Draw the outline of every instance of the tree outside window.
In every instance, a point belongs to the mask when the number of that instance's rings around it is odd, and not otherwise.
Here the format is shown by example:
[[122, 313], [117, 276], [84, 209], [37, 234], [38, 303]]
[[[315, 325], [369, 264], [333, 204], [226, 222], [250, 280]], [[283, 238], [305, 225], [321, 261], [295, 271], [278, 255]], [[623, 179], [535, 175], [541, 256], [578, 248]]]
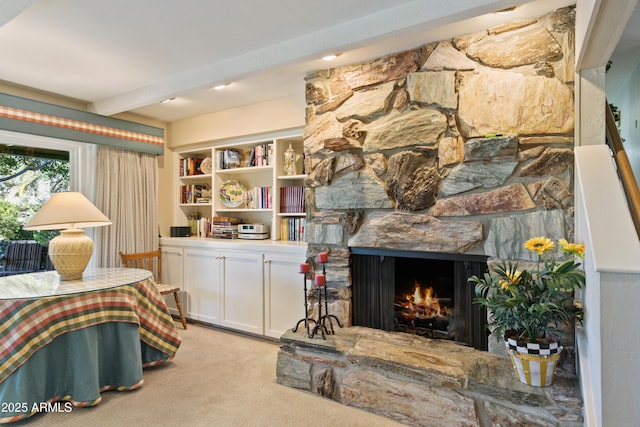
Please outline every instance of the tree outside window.
[[0, 256], [11, 240], [34, 240], [47, 247], [49, 241], [59, 233], [56, 231], [27, 231], [22, 228], [35, 213], [50, 197], [53, 192], [69, 190], [69, 156], [67, 152], [34, 148], [20, 147], [0, 144]]

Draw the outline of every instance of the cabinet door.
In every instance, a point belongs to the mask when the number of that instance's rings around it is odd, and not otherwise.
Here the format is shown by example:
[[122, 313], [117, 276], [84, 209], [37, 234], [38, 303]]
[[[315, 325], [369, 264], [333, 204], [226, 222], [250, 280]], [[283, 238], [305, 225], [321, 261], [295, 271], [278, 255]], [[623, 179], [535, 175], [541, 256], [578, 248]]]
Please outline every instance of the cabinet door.
[[238, 251], [225, 251], [222, 255], [223, 284], [224, 290], [223, 315], [223, 326], [243, 331], [263, 335], [263, 257], [261, 253]]
[[217, 257], [219, 252], [213, 250], [186, 248], [184, 250], [184, 267], [185, 287], [188, 293], [187, 315], [189, 318], [213, 324], [221, 324], [222, 283], [220, 273], [220, 261]]
[[[179, 295], [185, 314], [187, 309], [186, 298], [187, 293], [184, 285], [183, 268], [183, 248], [180, 247], [165, 246], [161, 247], [162, 255], [162, 273], [161, 282], [167, 284], [173, 284], [181, 287], [181, 291]], [[171, 313], [177, 316], [179, 315], [173, 295], [166, 295], [164, 298]]]
[[299, 272], [299, 263], [305, 259], [303, 254], [300, 258], [294, 255], [278, 254], [266, 254], [264, 266], [265, 284], [265, 335], [274, 338], [279, 338], [286, 330], [294, 328], [299, 320], [305, 318], [304, 297], [304, 286], [302, 276]]

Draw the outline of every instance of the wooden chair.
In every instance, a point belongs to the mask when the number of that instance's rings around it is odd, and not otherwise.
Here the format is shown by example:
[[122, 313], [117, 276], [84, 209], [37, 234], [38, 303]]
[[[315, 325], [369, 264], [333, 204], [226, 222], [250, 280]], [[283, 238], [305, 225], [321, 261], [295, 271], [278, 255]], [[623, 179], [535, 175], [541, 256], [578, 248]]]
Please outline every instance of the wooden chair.
[[173, 294], [180, 317], [181, 322], [184, 329], [187, 329], [187, 324], [183, 312], [182, 307], [178, 293], [180, 292], [180, 286], [171, 284], [161, 284], [161, 269], [162, 252], [158, 248], [158, 250], [146, 252], [125, 254], [119, 251], [123, 267], [128, 268], [138, 268], [148, 270], [155, 274], [156, 285], [161, 295]]

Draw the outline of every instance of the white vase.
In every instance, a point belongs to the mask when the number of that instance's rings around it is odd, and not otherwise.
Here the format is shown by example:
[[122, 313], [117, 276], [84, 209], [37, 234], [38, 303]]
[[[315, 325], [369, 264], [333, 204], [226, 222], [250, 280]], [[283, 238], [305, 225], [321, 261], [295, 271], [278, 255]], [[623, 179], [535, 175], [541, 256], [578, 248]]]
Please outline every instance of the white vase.
[[295, 152], [290, 143], [288, 149], [284, 153], [284, 170], [287, 175], [296, 175]]

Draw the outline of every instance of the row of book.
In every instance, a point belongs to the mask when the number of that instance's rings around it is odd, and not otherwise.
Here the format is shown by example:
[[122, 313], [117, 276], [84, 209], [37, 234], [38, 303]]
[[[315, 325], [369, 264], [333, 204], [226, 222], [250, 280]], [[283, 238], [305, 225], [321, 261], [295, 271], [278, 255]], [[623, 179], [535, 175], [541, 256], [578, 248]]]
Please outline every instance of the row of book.
[[179, 176], [183, 177], [188, 176], [199, 175], [203, 173], [200, 169], [200, 166], [203, 160], [202, 158], [192, 157], [188, 157], [184, 158], [181, 158], [179, 162]]
[[238, 150], [230, 149], [224, 149], [216, 152], [216, 163], [217, 169], [230, 169], [237, 168], [241, 166], [241, 155]]
[[271, 209], [273, 205], [272, 204], [272, 187], [254, 187], [253, 189], [247, 192], [246, 196], [247, 200], [245, 205], [250, 209]]
[[[192, 232], [195, 227], [195, 236], [201, 238], [215, 238], [234, 239], [238, 237], [238, 224], [242, 223], [242, 219], [227, 217], [219, 217], [209, 217], [189, 220], [192, 226]], [[280, 239], [287, 241], [305, 241], [305, 235], [306, 219], [299, 217], [292, 217], [290, 218], [281, 218], [280, 223]]]
[[241, 218], [235, 217], [219, 216], [214, 216], [212, 219], [211, 234], [206, 237], [229, 239], [233, 239], [238, 238], [238, 224], [243, 222]]
[[243, 223], [242, 218], [221, 216], [215, 216], [213, 217], [209, 217], [194, 219], [190, 219], [189, 222], [192, 229], [192, 235], [201, 238], [219, 238], [232, 239], [238, 237], [238, 224]]
[[305, 213], [304, 186], [289, 186], [287, 187], [280, 187], [280, 213]]
[[263, 144], [252, 148], [245, 154], [243, 160], [243, 153], [235, 149], [230, 149], [220, 150], [216, 152], [216, 163], [217, 169], [230, 169], [242, 167], [268, 166], [272, 164], [273, 156], [273, 143]]
[[280, 223], [280, 240], [297, 241], [305, 241], [305, 235], [306, 219], [299, 217], [290, 217], [288, 218], [281, 218]]
[[264, 144], [253, 147], [250, 151], [245, 165], [246, 167], [263, 166], [268, 166], [272, 164], [273, 150], [273, 143]]
[[211, 193], [209, 185], [205, 184], [190, 184], [188, 185], [182, 185], [180, 188], [180, 203], [184, 204], [191, 203], [211, 203]]

